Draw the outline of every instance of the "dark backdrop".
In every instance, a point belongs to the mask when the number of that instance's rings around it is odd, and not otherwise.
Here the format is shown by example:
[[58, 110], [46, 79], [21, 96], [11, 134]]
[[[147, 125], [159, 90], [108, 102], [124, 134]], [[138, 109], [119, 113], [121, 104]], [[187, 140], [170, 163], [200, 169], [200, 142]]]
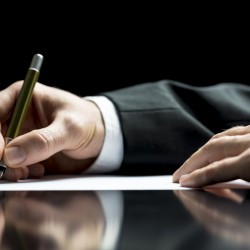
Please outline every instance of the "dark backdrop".
[[45, 26], [36, 27], [36, 30], [28, 29], [28, 24], [26, 32], [23, 28], [19, 33], [16, 29], [11, 36], [3, 34], [0, 49], [0, 89], [17, 80], [23, 79], [34, 53], [40, 53], [44, 55], [44, 62], [40, 76], [39, 81], [45, 84], [62, 88], [81, 95], [93, 95], [97, 93], [151, 81], [155, 81], [163, 79], [171, 79], [199, 86], [214, 84], [220, 82], [233, 82], [250, 83], [249, 66], [250, 55], [248, 33], [242, 25], [246, 21], [238, 22], [236, 26], [234, 17], [230, 14], [220, 22], [212, 22], [216, 17], [209, 15], [201, 23], [199, 19], [203, 13], [192, 22], [190, 16], [174, 16], [166, 20], [167, 14], [151, 17], [148, 12], [142, 17], [138, 17], [136, 21], [127, 22], [132, 18], [127, 14], [118, 20], [119, 13], [109, 21], [108, 16], [95, 22], [90, 19], [63, 16], [59, 23], [54, 15], [50, 15], [54, 22], [49, 23]]

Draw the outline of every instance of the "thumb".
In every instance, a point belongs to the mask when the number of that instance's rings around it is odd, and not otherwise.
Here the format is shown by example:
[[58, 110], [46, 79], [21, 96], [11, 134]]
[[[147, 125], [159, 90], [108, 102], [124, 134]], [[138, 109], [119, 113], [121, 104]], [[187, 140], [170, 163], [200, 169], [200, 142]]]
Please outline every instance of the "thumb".
[[64, 129], [60, 129], [60, 123], [58, 127], [56, 122], [53, 123], [45, 128], [34, 130], [30, 132], [20, 136], [14, 139], [6, 145], [4, 152], [4, 160], [7, 165], [8, 166], [13, 168], [22, 167], [37, 163], [46, 159], [63, 149], [65, 145], [63, 145], [67, 142], [66, 133]]

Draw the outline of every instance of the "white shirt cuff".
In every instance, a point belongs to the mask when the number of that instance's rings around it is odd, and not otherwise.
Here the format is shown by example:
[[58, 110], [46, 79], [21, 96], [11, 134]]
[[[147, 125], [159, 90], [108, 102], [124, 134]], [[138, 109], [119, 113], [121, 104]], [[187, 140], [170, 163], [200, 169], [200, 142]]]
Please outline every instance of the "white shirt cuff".
[[100, 110], [102, 114], [103, 119], [105, 128], [105, 136], [103, 146], [101, 151], [98, 157], [92, 165], [88, 169], [83, 172], [85, 173], [104, 173], [113, 171], [119, 169], [123, 159], [124, 150], [123, 145], [123, 140], [120, 122], [113, 103], [106, 97], [102, 96], [89, 96], [83, 98], [92, 101], [97, 105]]

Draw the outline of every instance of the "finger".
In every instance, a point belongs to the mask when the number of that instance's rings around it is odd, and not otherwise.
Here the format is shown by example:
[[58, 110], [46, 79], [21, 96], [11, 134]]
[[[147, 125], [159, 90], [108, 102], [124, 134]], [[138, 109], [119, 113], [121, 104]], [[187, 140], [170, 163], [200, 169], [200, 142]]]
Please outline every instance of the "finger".
[[1, 91], [0, 92], [0, 98], [1, 102], [0, 109], [0, 120], [1, 122], [5, 122], [10, 116], [13, 112], [13, 108], [15, 104], [20, 88], [22, 83], [22, 80], [11, 85], [5, 89]]
[[250, 133], [250, 127], [249, 125], [247, 126], [237, 126], [224, 131], [213, 136], [213, 139], [222, 137], [223, 136], [229, 136], [240, 135], [244, 135]]
[[[245, 179], [250, 179], [249, 169], [249, 165], [250, 161], [247, 157], [237, 156], [238, 157], [233, 157], [221, 160], [213, 163], [203, 168], [196, 170], [189, 174], [181, 176], [179, 180], [181, 186], [192, 187], [202, 187], [211, 184], [219, 182], [223, 182], [232, 180], [240, 178], [242, 171]], [[247, 171], [244, 171], [246, 168], [247, 165], [248, 167]], [[249, 158], [249, 153], [248, 156]]]
[[59, 122], [54, 122], [47, 127], [38, 130], [34, 130], [26, 134], [20, 136], [12, 140], [5, 148], [4, 155], [4, 159], [8, 167], [17, 168], [34, 164], [44, 160], [48, 158], [54, 154], [62, 150], [67, 144], [67, 135], [65, 130]]
[[173, 182], [178, 182], [180, 177], [185, 174], [188, 174], [197, 169], [205, 167], [214, 162], [241, 154], [243, 152], [250, 146], [250, 135], [239, 135], [237, 136], [225, 136], [217, 138], [210, 140], [202, 147], [197, 151], [187, 160], [184, 163], [179, 169], [177, 169], [173, 175]]
[[20, 167], [18, 168], [13, 169], [11, 168], [6, 168], [5, 172], [2, 178], [9, 181], [16, 182], [21, 179], [27, 179], [28, 177], [29, 172], [27, 167]]
[[204, 190], [209, 193], [210, 193], [219, 197], [222, 197], [233, 201], [239, 204], [241, 204], [244, 200], [245, 199], [242, 195], [238, 193], [233, 190], [224, 188], [220, 189], [209, 188], [205, 188]]
[[29, 173], [28, 178], [40, 178], [44, 176], [45, 174], [45, 169], [43, 165], [39, 163], [38, 163], [36, 164], [35, 164], [28, 166]]
[[4, 175], [3, 174], [3, 179], [10, 181], [16, 182], [16, 181], [29, 178], [40, 178], [44, 176], [45, 172], [44, 166], [41, 164], [35, 164], [30, 166], [17, 168], [13, 169], [14, 168], [6, 168]]

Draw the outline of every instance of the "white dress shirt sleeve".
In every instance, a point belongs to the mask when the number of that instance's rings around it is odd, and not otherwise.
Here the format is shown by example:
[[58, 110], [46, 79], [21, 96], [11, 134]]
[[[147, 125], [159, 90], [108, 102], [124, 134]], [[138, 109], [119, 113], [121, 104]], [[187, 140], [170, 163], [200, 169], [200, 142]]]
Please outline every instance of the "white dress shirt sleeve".
[[123, 145], [123, 140], [120, 122], [113, 103], [105, 96], [89, 96], [83, 98], [92, 101], [97, 105], [101, 112], [103, 118], [105, 129], [105, 136], [103, 146], [101, 151], [99, 155], [93, 164], [86, 170], [82, 173], [92, 173], [96, 174], [101, 173], [105, 173], [113, 171], [119, 169], [123, 159], [124, 150]]

